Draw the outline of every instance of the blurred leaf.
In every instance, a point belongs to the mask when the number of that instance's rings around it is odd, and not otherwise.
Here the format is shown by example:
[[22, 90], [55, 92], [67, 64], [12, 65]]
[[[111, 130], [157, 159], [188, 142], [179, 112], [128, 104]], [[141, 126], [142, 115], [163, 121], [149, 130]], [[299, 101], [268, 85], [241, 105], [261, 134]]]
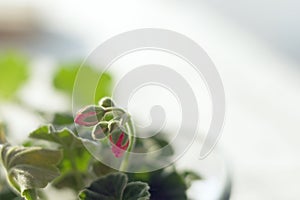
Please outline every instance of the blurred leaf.
[[135, 147], [134, 151], [137, 152], [142, 153], [153, 152], [159, 150], [160, 150], [160, 156], [167, 157], [165, 158], [170, 157], [174, 154], [174, 150], [170, 143], [167, 139], [162, 136], [162, 134], [158, 134], [150, 138], [137, 138], [136, 140]]
[[72, 115], [68, 113], [55, 113], [52, 121], [52, 124], [59, 126], [64, 126], [72, 124], [74, 124], [74, 119]]
[[81, 139], [79, 138], [69, 129], [55, 130], [55, 128], [51, 126], [43, 126], [30, 134], [30, 138], [42, 140], [58, 144], [63, 151], [64, 157], [58, 166], [61, 172], [61, 176], [54, 181], [54, 186], [58, 188], [63, 188], [67, 187], [75, 190], [76, 191], [83, 188], [85, 184], [85, 181], [88, 175], [88, 170], [90, 161], [92, 157], [85, 147]]
[[154, 146], [158, 149], [156, 150], [160, 150], [162, 151], [161, 154], [163, 156], [172, 156], [174, 153], [174, 151], [168, 140], [161, 136], [161, 134], [158, 134], [151, 138], [151, 140], [152, 140], [154, 144], [151, 146]]
[[192, 171], [184, 171], [180, 173], [180, 174], [185, 181], [188, 188], [190, 187], [193, 181], [200, 180], [202, 179], [202, 177], [196, 173]]
[[5, 128], [3, 123], [0, 121], [0, 144], [5, 144], [6, 142]]
[[12, 53], [6, 53], [8, 54], [4, 54], [0, 55], [0, 99], [7, 99], [13, 97], [15, 93], [20, 87], [28, 78], [29, 74], [28, 69], [28, 60], [22, 56]]
[[34, 196], [36, 188], [44, 188], [50, 182], [59, 175], [59, 171], [55, 165], [57, 165], [61, 159], [62, 155], [60, 151], [44, 149], [40, 147], [25, 147], [11, 146], [7, 144], [1, 147], [1, 159], [4, 166], [7, 172], [8, 181], [10, 182], [11, 186], [23, 196], [28, 200], [27, 196]]
[[77, 182], [77, 178], [75, 177], [79, 177], [83, 179], [86, 179], [86, 173], [82, 173], [75, 171], [77, 172], [70, 171], [65, 173], [61, 176], [54, 180], [54, 181], [52, 184], [55, 188], [60, 189], [64, 189], [69, 188], [75, 191], [76, 192], [81, 189], [86, 185], [82, 184], [81, 183], [80, 188]]
[[75, 80], [77, 72], [79, 68], [80, 64], [74, 64], [69, 65], [65, 65], [60, 67], [54, 76], [53, 83], [56, 88], [71, 95], [72, 93]]
[[61, 129], [66, 128], [72, 131], [76, 136], [78, 135], [76, 126], [75, 125], [73, 115], [69, 113], [55, 113], [52, 118], [51, 121], [51, 123], [55, 129]]
[[116, 170], [107, 166], [100, 162], [96, 162], [92, 164], [92, 169], [93, 171], [97, 176], [98, 177], [106, 175], [110, 173], [116, 172]]
[[128, 174], [129, 180], [134, 181], [139, 181], [146, 182], [150, 185], [151, 200], [159, 200], [166, 199], [179, 200], [183, 200], [187, 199], [186, 193], [187, 187], [185, 182], [181, 176], [173, 169], [171, 171], [164, 169], [160, 170], [158, 170], [153, 172], [141, 173], [132, 174]]
[[149, 187], [146, 183], [138, 182], [134, 182], [128, 183], [128, 179], [126, 175], [122, 173], [113, 173], [100, 178], [92, 183], [88, 188], [83, 190], [79, 195], [80, 199], [85, 200], [146, 200], [150, 199]]
[[[98, 84], [96, 88], [96, 92], [93, 96], [95, 96], [94, 103], [98, 103], [99, 99], [103, 97], [111, 95], [112, 84], [112, 80], [111, 76], [107, 73], [102, 73], [94, 68], [88, 66], [84, 66], [84, 70], [81, 71], [84, 81], [79, 84], [78, 89], [80, 94], [76, 97], [78, 101], [83, 104], [87, 104], [91, 103], [89, 98], [91, 93], [91, 86], [88, 84], [90, 80], [95, 80]], [[80, 67], [80, 63], [72, 63], [70, 64], [62, 65], [54, 75], [53, 84], [57, 89], [66, 93], [72, 95], [74, 85], [77, 73]], [[100, 78], [99, 83], [98, 81], [99, 77]]]

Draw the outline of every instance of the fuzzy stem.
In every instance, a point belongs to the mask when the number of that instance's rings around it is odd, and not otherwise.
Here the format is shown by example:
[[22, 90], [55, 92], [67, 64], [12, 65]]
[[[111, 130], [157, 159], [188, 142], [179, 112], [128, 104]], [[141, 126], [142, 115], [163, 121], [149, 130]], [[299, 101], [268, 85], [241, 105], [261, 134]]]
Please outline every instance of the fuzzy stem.
[[36, 200], [40, 199], [38, 198], [36, 190], [32, 189], [28, 190], [25, 190], [22, 195], [23, 196], [24, 196], [26, 200]]
[[119, 169], [119, 171], [126, 171], [128, 167], [129, 161], [129, 157], [130, 153], [133, 149], [135, 144], [135, 130], [133, 125], [133, 121], [132, 121], [130, 116], [129, 115], [129, 119], [127, 124], [128, 126], [129, 142], [130, 140], [129, 146], [126, 152], [125, 151], [125, 156], [123, 160]]

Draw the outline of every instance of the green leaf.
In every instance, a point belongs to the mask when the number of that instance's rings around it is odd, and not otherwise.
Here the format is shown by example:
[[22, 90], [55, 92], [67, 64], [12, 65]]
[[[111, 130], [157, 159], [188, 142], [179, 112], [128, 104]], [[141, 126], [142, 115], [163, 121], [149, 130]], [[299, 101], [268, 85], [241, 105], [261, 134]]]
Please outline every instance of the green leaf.
[[141, 181], [146, 182], [150, 185], [151, 200], [171, 199], [174, 200], [183, 200], [187, 199], [186, 193], [187, 187], [185, 182], [180, 174], [175, 171], [175, 169], [161, 169], [163, 170], [159, 170], [152, 172], [144, 173], [128, 174], [129, 180], [134, 181]]
[[73, 147], [82, 147], [82, 143], [81, 139], [75, 136], [72, 131], [66, 128], [60, 130], [56, 130], [52, 125], [44, 125], [46, 126], [42, 126], [31, 133], [30, 133], [29, 137], [34, 139], [38, 139], [56, 143], [64, 147], [68, 147], [66, 148]]
[[115, 174], [110, 174], [93, 182], [89, 187], [81, 192], [80, 197], [82, 197], [84, 193], [85, 198], [80, 198], [83, 199], [88, 199], [86, 200], [93, 199], [102, 199], [104, 200], [109, 199], [114, 200], [118, 200], [122, 199], [122, 194], [126, 186], [127, 182], [127, 178], [125, 174], [119, 173], [113, 173]]
[[[91, 103], [89, 99], [90, 95], [91, 86], [87, 83], [91, 80], [98, 82], [96, 89], [94, 103], [97, 104], [99, 99], [103, 97], [111, 95], [112, 85], [112, 77], [107, 73], [102, 73], [94, 68], [89, 66], [83, 66], [85, 70], [81, 71], [84, 80], [88, 80], [81, 83], [78, 86], [79, 93], [77, 97], [78, 102], [83, 104], [87, 104]], [[72, 95], [74, 85], [77, 73], [81, 64], [82, 63], [71, 63], [62, 65], [54, 75], [53, 84], [57, 89], [66, 93], [67, 94]], [[98, 81], [99, 78], [99, 83]]]
[[80, 64], [79, 63], [77, 64], [70, 64], [62, 65], [55, 74], [54, 77], [53, 81], [53, 85], [58, 89], [71, 95], [72, 93], [75, 80], [77, 72], [79, 69]]
[[146, 200], [150, 199], [149, 187], [146, 183], [138, 182], [134, 182], [128, 183], [128, 179], [126, 175], [122, 173], [113, 173], [100, 178], [92, 183], [89, 187], [80, 192], [79, 197], [82, 200]]
[[14, 53], [8, 53], [0, 55], [0, 99], [8, 99], [14, 96], [16, 92], [28, 78], [29, 74], [28, 69], [28, 60], [22, 56], [19, 55]]
[[40, 147], [25, 147], [11, 146], [7, 144], [1, 147], [1, 159], [4, 166], [7, 172], [8, 180], [10, 183], [22, 196], [27, 197], [28, 193], [32, 193], [35, 189], [40, 188], [44, 188], [50, 182], [58, 176], [59, 176], [59, 171], [56, 167], [62, 157], [61, 151], [44, 149]]
[[58, 188], [70, 188], [76, 191], [83, 188], [86, 180], [88, 176], [88, 170], [90, 161], [92, 157], [85, 147], [82, 140], [78, 137], [70, 130], [65, 128], [61, 130], [57, 130], [51, 126], [43, 126], [30, 134], [30, 138], [42, 140], [50, 142], [55, 143], [63, 150], [64, 157], [58, 166], [61, 172], [61, 176], [54, 181], [53, 185]]
[[73, 115], [69, 113], [55, 113], [50, 120], [51, 122], [51, 123], [55, 129], [60, 129], [67, 128], [67, 129], [72, 131], [76, 136], [78, 135], [76, 127], [74, 121]]
[[124, 191], [123, 198], [123, 200], [145, 200], [149, 199], [150, 195], [149, 191], [149, 187], [148, 184], [141, 182], [130, 182], [132, 183], [128, 183]]

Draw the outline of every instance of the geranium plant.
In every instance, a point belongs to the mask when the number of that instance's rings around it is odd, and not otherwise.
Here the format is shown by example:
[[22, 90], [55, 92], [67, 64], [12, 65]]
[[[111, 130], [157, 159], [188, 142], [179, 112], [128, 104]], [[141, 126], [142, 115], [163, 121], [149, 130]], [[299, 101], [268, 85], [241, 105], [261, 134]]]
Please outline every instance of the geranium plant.
[[[195, 173], [188, 171], [177, 171], [174, 165], [164, 169], [160, 169], [152, 172], [138, 173], [127, 173], [130, 161], [129, 156], [135, 147], [146, 150], [146, 146], [143, 141], [137, 140], [134, 124], [130, 115], [127, 111], [117, 106], [110, 97], [104, 97], [103, 89], [99, 96], [102, 96], [98, 104], [86, 106], [78, 111], [75, 117], [70, 113], [42, 113], [48, 119], [45, 125], [39, 127], [30, 133], [28, 139], [19, 145], [11, 145], [6, 138], [7, 133], [4, 124], [0, 123], [0, 148], [2, 171], [0, 178], [0, 199], [7, 200], [17, 198], [29, 200], [46, 199], [52, 199], [44, 188], [48, 186], [58, 190], [72, 190], [77, 199], [88, 200], [160, 200], [175, 199], [182, 200], [187, 199], [186, 191], [193, 180], [201, 178]], [[123, 159], [119, 169], [112, 168], [97, 160], [85, 147], [85, 142], [98, 143], [105, 143], [110, 147], [111, 159]], [[71, 83], [75, 80], [70, 74], [76, 74], [76, 70], [69, 68], [60, 68], [54, 79], [54, 86], [59, 89], [69, 90], [60, 86], [60, 77], [70, 77]], [[150, 138], [152, 146], [164, 146], [168, 142], [162, 138]], [[90, 137], [82, 138], [77, 130], [84, 127]], [[18, 66], [18, 70], [26, 68]], [[172, 148], [167, 152], [172, 154]]]

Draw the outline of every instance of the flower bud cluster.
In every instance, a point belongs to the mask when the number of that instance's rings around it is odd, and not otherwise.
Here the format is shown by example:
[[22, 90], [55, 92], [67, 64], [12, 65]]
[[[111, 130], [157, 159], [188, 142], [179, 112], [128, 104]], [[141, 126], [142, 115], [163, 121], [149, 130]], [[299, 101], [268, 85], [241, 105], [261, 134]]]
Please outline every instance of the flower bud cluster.
[[115, 107], [115, 104], [112, 99], [108, 97], [104, 97], [99, 101], [99, 105], [91, 105], [79, 110], [75, 117], [75, 123], [79, 125], [88, 127], [92, 127], [92, 136], [94, 140], [101, 140], [105, 138], [108, 138], [111, 145], [112, 151], [115, 157], [120, 158], [128, 148], [130, 143], [126, 127], [129, 119], [129, 115], [126, 112], [119, 108]]

